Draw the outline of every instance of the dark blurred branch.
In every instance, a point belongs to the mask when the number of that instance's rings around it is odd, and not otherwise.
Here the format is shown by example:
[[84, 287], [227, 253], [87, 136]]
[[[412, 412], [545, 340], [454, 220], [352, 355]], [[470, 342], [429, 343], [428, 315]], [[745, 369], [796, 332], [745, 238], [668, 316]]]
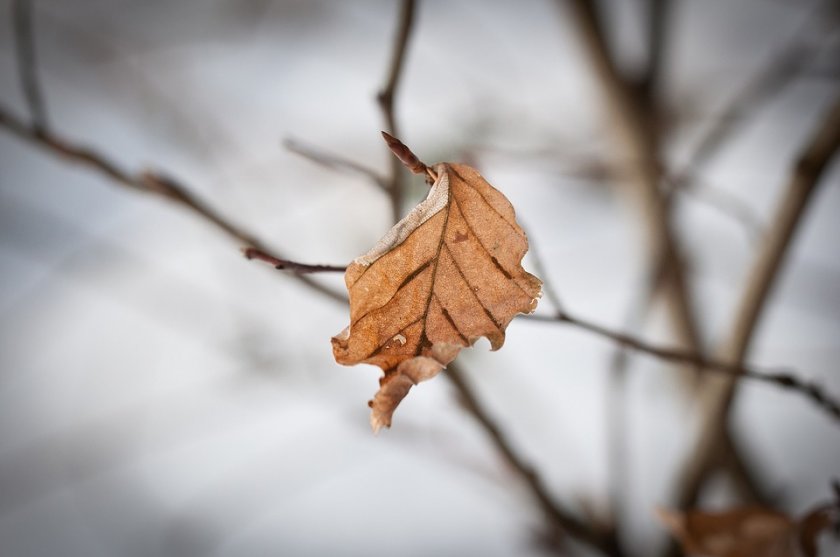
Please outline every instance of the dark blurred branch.
[[[728, 342], [720, 352], [720, 358], [734, 366], [740, 366], [747, 355], [756, 330], [795, 234], [804, 217], [808, 203], [812, 198], [824, 170], [836, 153], [840, 144], [840, 97], [837, 97], [825, 117], [819, 119], [818, 126], [793, 167], [787, 189], [779, 203], [772, 227], [768, 232], [762, 247], [748, 275], [735, 316]], [[679, 508], [688, 508], [697, 498], [705, 480], [708, 476], [723, 435], [727, 429], [727, 421], [737, 390], [739, 375], [722, 378], [708, 385], [705, 401], [705, 419], [697, 442], [686, 462], [684, 473], [677, 487], [676, 502]], [[806, 385], [797, 387], [817, 402], [825, 398], [816, 385]], [[834, 415], [839, 415], [836, 403], [822, 404], [826, 409], [833, 408]]]
[[[0, 107], [0, 126], [19, 138], [33, 145], [72, 162], [83, 165], [100, 173], [116, 183], [133, 190], [157, 195], [168, 199], [185, 208], [224, 232], [238, 242], [283, 261], [292, 264], [251, 234], [224, 217], [181, 183], [160, 173], [153, 171], [131, 173], [106, 156], [92, 149], [78, 145], [52, 132], [37, 129], [14, 116], [4, 108]], [[308, 277], [295, 274], [293, 276], [311, 289], [340, 302], [346, 301], [344, 296], [324, 286]], [[292, 273], [296, 273], [296, 268], [310, 267], [303, 264], [294, 263], [288, 267]]]
[[[397, 32], [394, 41], [393, 49], [385, 84], [377, 95], [377, 100], [381, 110], [385, 124], [386, 130], [392, 136], [401, 137], [395, 114], [395, 98], [404, 64], [408, 42], [412, 33], [416, 4], [415, 0], [403, 0], [400, 9]], [[393, 222], [399, 221], [402, 215], [405, 175], [400, 162], [391, 157], [391, 170], [387, 185], [391, 198]]]
[[452, 363], [447, 368], [445, 374], [454, 386], [465, 408], [478, 422], [487, 434], [495, 447], [503, 456], [526, 485], [553, 527], [583, 543], [609, 556], [619, 557], [624, 554], [613, 538], [606, 533], [597, 530], [591, 525], [583, 521], [554, 501], [537, 473], [514, 449], [497, 424], [481, 404], [475, 394], [466, 381], [463, 372], [456, 363]]
[[32, 6], [30, 0], [14, 0], [12, 6], [12, 15], [17, 68], [25, 99], [31, 116], [33, 128], [38, 131], [46, 131], [48, 123], [42, 91], [37, 73], [37, 55], [33, 30]]
[[661, 83], [661, 77], [663, 73], [663, 67], [666, 60], [669, 26], [668, 24], [672, 6], [672, 0], [647, 0], [647, 63], [643, 74], [638, 83], [640, 95], [648, 101], [649, 108], [654, 112], [658, 102], [658, 93]]
[[315, 147], [305, 145], [294, 139], [288, 138], [283, 141], [284, 147], [288, 150], [324, 167], [339, 171], [348, 171], [362, 176], [368, 179], [383, 191], [390, 192], [390, 187], [387, 179], [374, 170], [354, 161], [324, 151]]

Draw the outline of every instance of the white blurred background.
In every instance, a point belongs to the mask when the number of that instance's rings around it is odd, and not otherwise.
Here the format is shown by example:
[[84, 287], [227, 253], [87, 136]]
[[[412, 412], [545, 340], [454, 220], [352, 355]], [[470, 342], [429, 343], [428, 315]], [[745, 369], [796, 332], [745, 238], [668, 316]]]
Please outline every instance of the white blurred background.
[[[419, 386], [399, 408], [391, 430], [371, 435], [366, 402], [377, 389], [378, 368], [335, 365], [328, 340], [348, 323], [346, 307], [312, 293], [288, 276], [242, 257], [235, 243], [192, 215], [160, 199], [128, 191], [91, 172], [2, 132], [0, 149], [0, 556], [542, 555], [535, 538], [544, 521], [530, 494], [458, 402], [444, 377]], [[295, 260], [342, 264], [365, 252], [390, 226], [389, 200], [361, 176], [330, 171], [283, 149], [282, 140], [292, 137], [386, 172], [390, 160], [378, 133], [383, 126], [374, 96], [385, 77], [399, 6], [388, 1], [222, 0], [35, 0], [34, 12], [39, 68], [51, 124], [60, 134], [107, 154], [130, 169], [161, 168]], [[607, 156], [605, 108], [565, 6], [551, 1], [495, 2], [421, 1], [396, 104], [404, 141], [426, 162], [467, 159], [511, 199], [564, 303], [577, 314], [620, 329], [645, 282], [646, 260], [640, 222], [618, 186], [577, 173], [575, 162]], [[518, 451], [539, 470], [552, 494], [569, 507], [604, 513], [609, 492], [608, 371], [613, 345], [569, 326], [515, 319], [503, 350], [492, 354], [484, 340], [461, 356], [472, 385]], [[773, 0], [676, 1], [665, 70], [665, 94], [674, 115], [666, 153], [678, 163], [737, 91], [800, 29], [816, 3]], [[763, 320], [749, 361], [769, 367], [790, 366], [838, 394], [840, 349], [840, 169], [836, 162], [827, 170]], [[814, 36], [820, 52], [790, 85], [756, 110], [704, 172], [703, 181], [744, 201], [766, 226], [796, 155], [838, 90], [837, 25]], [[637, 357], [629, 370], [624, 471], [626, 541], [639, 555], [650, 555], [666, 541], [652, 508], [667, 504], [677, 469], [691, 445], [697, 419], [674, 371], [655, 359]], [[734, 427], [784, 509], [798, 514], [829, 495], [829, 481], [840, 474], [840, 428], [804, 398], [769, 386], [747, 384], [738, 397]], [[726, 333], [755, 244], [739, 222], [700, 199], [680, 197], [676, 227], [689, 257], [693, 297], [710, 345]], [[641, 0], [603, 2], [614, 45], [628, 68], [642, 60]], [[0, 102], [22, 116], [27, 112], [16, 71], [9, 0], [0, 5]], [[667, 340], [666, 321], [658, 311], [633, 335]], [[706, 496], [711, 503], [728, 498], [723, 484]], [[425, 186], [416, 178], [410, 203], [419, 200]], [[340, 289], [338, 275], [316, 278]]]

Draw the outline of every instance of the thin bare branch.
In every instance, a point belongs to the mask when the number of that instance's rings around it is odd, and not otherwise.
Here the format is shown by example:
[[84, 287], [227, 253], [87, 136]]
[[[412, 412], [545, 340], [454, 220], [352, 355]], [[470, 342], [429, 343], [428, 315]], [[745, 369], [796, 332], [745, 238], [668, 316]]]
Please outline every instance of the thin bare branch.
[[661, 84], [664, 66], [666, 61], [669, 27], [668, 23], [673, 2], [669, 0], [647, 0], [648, 27], [647, 32], [647, 63], [639, 84], [640, 91], [643, 97], [647, 99], [650, 108], [656, 108], [658, 99], [658, 94]]
[[309, 160], [315, 163], [337, 171], [348, 171], [362, 176], [368, 179], [375, 185], [384, 191], [389, 192], [389, 187], [387, 179], [374, 170], [354, 161], [342, 157], [334, 154], [328, 153], [321, 149], [310, 145], [306, 145], [292, 138], [288, 138], [283, 141], [284, 147], [288, 150]]
[[[224, 217], [219, 212], [197, 196], [181, 183], [158, 172], [150, 171], [131, 173], [106, 156], [92, 149], [78, 145], [52, 132], [37, 129], [21, 120], [4, 108], [0, 107], [0, 126], [19, 138], [35, 146], [96, 171], [118, 184], [136, 191], [153, 194], [166, 198], [189, 210], [194, 214], [218, 228], [238, 242], [283, 261], [288, 261], [262, 243], [253, 235]], [[295, 278], [311, 289], [340, 302], [345, 302], [346, 298], [342, 295], [308, 277], [293, 273]], [[290, 272], [295, 273], [295, 269], [290, 267]], [[303, 268], [307, 265], [295, 264]]]
[[12, 15], [15, 44], [16, 60], [19, 77], [34, 129], [41, 131], [47, 130], [48, 121], [43, 95], [38, 76], [37, 54], [33, 28], [32, 6], [30, 0], [14, 0], [12, 7]]
[[[397, 32], [395, 36], [392, 54], [386, 80], [384, 85], [377, 95], [377, 100], [384, 119], [386, 131], [392, 136], [401, 137], [395, 113], [395, 99], [406, 55], [407, 47], [413, 28], [416, 5], [415, 0], [403, 0], [400, 9]], [[391, 169], [388, 184], [391, 199], [393, 222], [399, 221], [402, 215], [402, 208], [404, 192], [404, 175], [400, 161], [391, 158]]]
[[608, 556], [619, 557], [623, 556], [623, 551], [607, 533], [598, 531], [553, 500], [542, 480], [537, 473], [516, 451], [493, 419], [482, 405], [464, 377], [464, 373], [457, 364], [453, 363], [448, 366], [445, 374], [450, 380], [460, 397], [464, 407], [477, 421], [488, 435], [493, 444], [525, 484], [541, 508], [550, 524], [563, 534], [567, 534]]
[[[748, 275], [736, 313], [728, 343], [720, 352], [720, 359], [736, 367], [740, 366], [748, 353], [755, 332], [790, 246], [824, 170], [840, 146], [840, 97], [838, 97], [826, 116], [820, 119], [814, 134], [802, 151], [792, 171], [787, 189], [777, 208], [773, 228], [769, 231]], [[739, 375], [721, 378], [710, 384], [705, 399], [705, 420], [695, 446], [686, 462], [686, 467], [677, 488], [676, 502], [679, 508], [686, 508], [695, 501], [712, 465], [722, 435], [727, 428], [727, 419], [736, 395]], [[800, 384], [797, 388], [827, 409], [834, 408], [833, 414], [840, 416], [837, 403], [829, 400], [816, 384]], [[785, 379], [792, 384], [791, 378]]]
[[797, 378], [791, 371], [767, 372], [758, 370], [740, 363], [731, 364], [721, 360], [715, 360], [707, 358], [698, 353], [688, 350], [659, 346], [639, 339], [628, 334], [612, 330], [584, 319], [572, 315], [565, 311], [561, 311], [553, 315], [527, 315], [522, 318], [538, 321], [566, 323], [612, 341], [631, 350], [647, 354], [666, 361], [677, 363], [690, 364], [696, 368], [710, 371], [730, 377], [745, 378], [767, 383], [798, 392], [807, 397], [829, 414], [836, 420], [840, 421], [840, 403], [824, 391], [820, 385]]
[[247, 260], [255, 259], [268, 263], [278, 270], [289, 271], [300, 274], [331, 272], [346, 272], [346, 266], [321, 265], [317, 264], [304, 264], [297, 262], [278, 258], [253, 247], [242, 248], [243, 254]]

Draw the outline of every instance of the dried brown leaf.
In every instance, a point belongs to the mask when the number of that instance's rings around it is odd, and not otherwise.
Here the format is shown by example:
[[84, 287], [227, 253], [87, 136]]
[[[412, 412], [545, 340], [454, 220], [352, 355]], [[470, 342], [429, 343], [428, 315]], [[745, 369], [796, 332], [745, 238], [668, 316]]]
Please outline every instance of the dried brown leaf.
[[379, 366], [384, 372], [379, 391], [371, 402], [371, 424], [374, 430], [390, 426], [393, 411], [413, 385], [433, 377], [456, 357], [461, 348], [470, 346], [481, 336], [488, 338], [494, 351], [503, 345], [506, 327], [516, 314], [535, 310], [541, 290], [541, 281], [521, 268], [521, 261], [528, 248], [526, 236], [518, 225], [510, 202], [469, 166], [441, 162], [431, 169], [436, 178], [427, 198], [391, 229], [370, 252], [356, 259], [344, 274], [350, 300], [351, 324], [331, 341], [336, 362], [346, 365], [367, 363]]
[[762, 507], [745, 507], [716, 512], [695, 511], [682, 512], [659, 510], [659, 518], [678, 540], [687, 554], [710, 557], [817, 557], [817, 536], [832, 524], [832, 507], [819, 507], [798, 521], [782, 513]]

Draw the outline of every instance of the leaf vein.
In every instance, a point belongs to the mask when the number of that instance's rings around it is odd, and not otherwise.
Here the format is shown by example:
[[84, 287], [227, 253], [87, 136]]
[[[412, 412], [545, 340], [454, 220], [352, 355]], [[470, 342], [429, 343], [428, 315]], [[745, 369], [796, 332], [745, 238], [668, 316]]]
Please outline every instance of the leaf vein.
[[472, 295], [484, 312], [494, 325], [498, 328], [500, 332], [504, 333], [504, 331], [497, 319], [492, 313], [484, 304], [470, 285], [469, 281], [466, 278], [459, 264], [455, 258], [448, 244], [444, 243], [444, 246], [452, 259], [454, 267]]

